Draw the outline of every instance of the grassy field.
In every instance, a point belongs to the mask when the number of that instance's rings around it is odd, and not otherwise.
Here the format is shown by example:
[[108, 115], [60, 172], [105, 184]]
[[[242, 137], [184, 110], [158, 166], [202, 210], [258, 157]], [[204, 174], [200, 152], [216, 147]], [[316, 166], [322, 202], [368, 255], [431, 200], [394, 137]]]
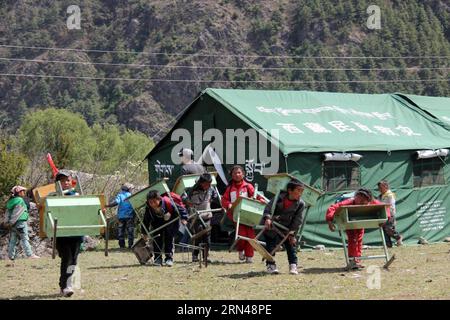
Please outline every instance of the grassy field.
[[[238, 262], [237, 253], [224, 251], [211, 251], [211, 263], [207, 268], [189, 263], [187, 254], [175, 253], [175, 264], [172, 268], [139, 265], [133, 253], [112, 248], [109, 257], [105, 257], [102, 251], [84, 252], [79, 257], [82, 289], [78, 291], [69, 299], [274, 299], [450, 299], [450, 243], [442, 243], [422, 246], [407, 246], [391, 249], [397, 258], [388, 271], [382, 268], [383, 260], [364, 261], [366, 266], [375, 265], [380, 267], [381, 289], [368, 289], [367, 284], [369, 277], [368, 268], [355, 272], [347, 272], [343, 269], [344, 261], [342, 250], [310, 251], [299, 252], [299, 275], [288, 275], [288, 265], [285, 251], [277, 253], [276, 258], [281, 275], [265, 275], [265, 266], [257, 254], [254, 264], [245, 264]], [[59, 259], [52, 260], [50, 256], [38, 260], [18, 259], [13, 267], [6, 267], [7, 261], [0, 260], [0, 299], [59, 299], [58, 290]], [[372, 249], [364, 252], [376, 255], [378, 250]]]

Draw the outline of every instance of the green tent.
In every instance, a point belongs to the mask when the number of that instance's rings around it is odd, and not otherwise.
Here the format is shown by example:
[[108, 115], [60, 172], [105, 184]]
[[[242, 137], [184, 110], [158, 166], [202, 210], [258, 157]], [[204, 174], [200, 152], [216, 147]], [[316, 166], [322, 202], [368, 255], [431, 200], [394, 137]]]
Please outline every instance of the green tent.
[[411, 104], [425, 113], [425, 116], [430, 116], [438, 121], [445, 127], [450, 130], [450, 98], [442, 97], [434, 97], [413, 95], [401, 94], [397, 94], [396, 96], [407, 101], [407, 103]]
[[[277, 146], [272, 158], [278, 161], [277, 171], [295, 173], [303, 182], [324, 191], [316, 206], [310, 208], [303, 238], [309, 245], [322, 244], [329, 246], [340, 246], [340, 241], [337, 234], [329, 231], [324, 221], [326, 209], [340, 195], [362, 186], [372, 189], [377, 196], [376, 183], [386, 178], [397, 196], [397, 213], [398, 229], [404, 236], [405, 243], [416, 243], [420, 236], [430, 241], [441, 241], [450, 234], [450, 180], [449, 159], [446, 155], [450, 146], [450, 129], [444, 121], [450, 114], [450, 99], [396, 94], [357, 94], [297, 91], [240, 90], [228, 89], [206, 89], [198, 95], [172, 129], [154, 148], [147, 156], [150, 182], [164, 175], [173, 183], [180, 174], [181, 166], [172, 161], [180, 149], [180, 128], [186, 129], [192, 136], [192, 144], [186, 145], [194, 150], [196, 160], [211, 141], [211, 134], [207, 134], [209, 128], [223, 134], [224, 144], [235, 153], [227, 158], [227, 148], [218, 151], [225, 169], [236, 163], [245, 166], [248, 180], [258, 184], [260, 190], [265, 190], [266, 181], [262, 175], [272, 173], [273, 166], [248, 151], [252, 146], [247, 136], [227, 136], [227, 131], [252, 128], [261, 132], [264, 139], [260, 139], [257, 148]], [[379, 244], [379, 234], [369, 230], [364, 240], [367, 245]], [[245, 152], [238, 151], [241, 146], [245, 146]]]

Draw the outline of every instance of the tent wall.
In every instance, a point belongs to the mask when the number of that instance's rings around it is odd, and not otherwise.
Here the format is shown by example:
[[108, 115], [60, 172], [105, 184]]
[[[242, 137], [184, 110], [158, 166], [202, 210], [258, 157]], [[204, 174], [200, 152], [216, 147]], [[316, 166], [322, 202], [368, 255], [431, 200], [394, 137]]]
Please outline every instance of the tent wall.
[[[215, 100], [208, 96], [203, 96], [194, 103], [194, 104], [164, 139], [148, 156], [149, 184], [161, 177], [168, 177], [170, 188], [181, 173], [181, 165], [177, 165], [172, 162], [171, 155], [172, 149], [177, 145], [179, 141], [171, 141], [171, 133], [178, 128], [183, 128], [188, 130], [191, 134], [192, 138], [194, 137], [194, 121], [202, 121], [202, 131], [204, 132], [208, 129], [213, 128], [217, 129], [223, 133], [224, 139], [224, 146], [222, 163], [227, 179], [231, 179], [227, 172], [233, 164], [224, 163], [227, 156], [225, 145], [229, 145], [232, 141], [226, 141], [226, 129], [243, 129], [244, 131], [250, 128], [247, 124], [223, 107]], [[264, 191], [266, 186], [266, 179], [257, 171], [255, 171], [252, 183], [258, 183], [258, 189]], [[248, 160], [249, 156], [248, 140], [242, 141], [238, 141], [234, 139], [235, 158], [237, 144], [245, 145], [245, 159]], [[203, 150], [209, 143], [209, 141], [203, 141], [200, 148], [191, 147], [197, 160]], [[277, 149], [277, 154], [279, 166], [279, 172], [285, 171], [285, 159]], [[270, 142], [264, 139], [267, 146], [266, 150], [270, 150]], [[219, 190], [224, 191], [224, 185], [219, 182]], [[238, 164], [245, 167], [247, 163], [239, 163], [234, 160], [234, 164]], [[253, 160], [258, 164], [261, 160], [258, 158]], [[159, 171], [161, 165], [163, 165], [164, 172]], [[172, 169], [167, 170], [167, 166]]]
[[[406, 243], [417, 243], [420, 236], [430, 241], [441, 241], [450, 235], [450, 173], [449, 158], [445, 159], [444, 172], [446, 185], [419, 188], [413, 188], [413, 161], [412, 156], [413, 150], [410, 151], [384, 152], [357, 152], [364, 157], [359, 161], [361, 176], [361, 185], [370, 188], [378, 197], [377, 184], [382, 179], [388, 180], [397, 197], [397, 228], [403, 235]], [[331, 233], [325, 223], [325, 214], [328, 206], [335, 202], [336, 196], [352, 190], [335, 192], [327, 192], [319, 200], [316, 206], [309, 209], [306, 225], [302, 239], [311, 245], [322, 244], [329, 246], [340, 246], [340, 239], [337, 232]], [[289, 156], [288, 166], [290, 172], [298, 170], [303, 181], [314, 186], [322, 189], [322, 164], [321, 154], [308, 154], [296, 153]], [[363, 242], [369, 245], [381, 245], [379, 231], [368, 231]]]

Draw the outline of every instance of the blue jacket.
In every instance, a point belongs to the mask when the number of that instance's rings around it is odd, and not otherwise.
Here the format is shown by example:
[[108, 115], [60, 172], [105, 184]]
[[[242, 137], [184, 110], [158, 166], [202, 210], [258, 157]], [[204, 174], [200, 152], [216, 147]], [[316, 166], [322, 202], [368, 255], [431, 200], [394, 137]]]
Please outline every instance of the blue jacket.
[[127, 191], [121, 191], [119, 192], [114, 201], [118, 206], [117, 213], [118, 219], [123, 219], [134, 218], [134, 210], [132, 206], [129, 201], [124, 200], [130, 196], [131, 196], [131, 193]]

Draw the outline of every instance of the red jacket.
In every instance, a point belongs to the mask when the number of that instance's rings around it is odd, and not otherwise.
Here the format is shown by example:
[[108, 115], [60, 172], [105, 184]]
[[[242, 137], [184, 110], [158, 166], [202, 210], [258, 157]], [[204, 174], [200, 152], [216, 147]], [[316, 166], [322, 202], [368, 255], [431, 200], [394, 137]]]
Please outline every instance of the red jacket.
[[[326, 221], [330, 221], [329, 222], [333, 221], [335, 213], [340, 207], [345, 206], [351, 205], [355, 205], [354, 201], [354, 197], [337, 203], [330, 206], [327, 211], [326, 214]], [[368, 203], [369, 205], [376, 204], [384, 204], [384, 203], [377, 200], [373, 200], [373, 201]], [[390, 218], [390, 210], [388, 206], [387, 211], [388, 218]]]
[[[221, 203], [223, 208], [227, 210], [228, 210], [228, 206], [234, 202], [240, 195], [247, 196], [247, 197], [252, 198], [254, 194], [255, 190], [252, 184], [248, 183], [244, 179], [240, 185], [236, 185], [234, 181], [227, 187], [222, 197]], [[257, 200], [263, 201], [263, 197], [257, 196]]]

